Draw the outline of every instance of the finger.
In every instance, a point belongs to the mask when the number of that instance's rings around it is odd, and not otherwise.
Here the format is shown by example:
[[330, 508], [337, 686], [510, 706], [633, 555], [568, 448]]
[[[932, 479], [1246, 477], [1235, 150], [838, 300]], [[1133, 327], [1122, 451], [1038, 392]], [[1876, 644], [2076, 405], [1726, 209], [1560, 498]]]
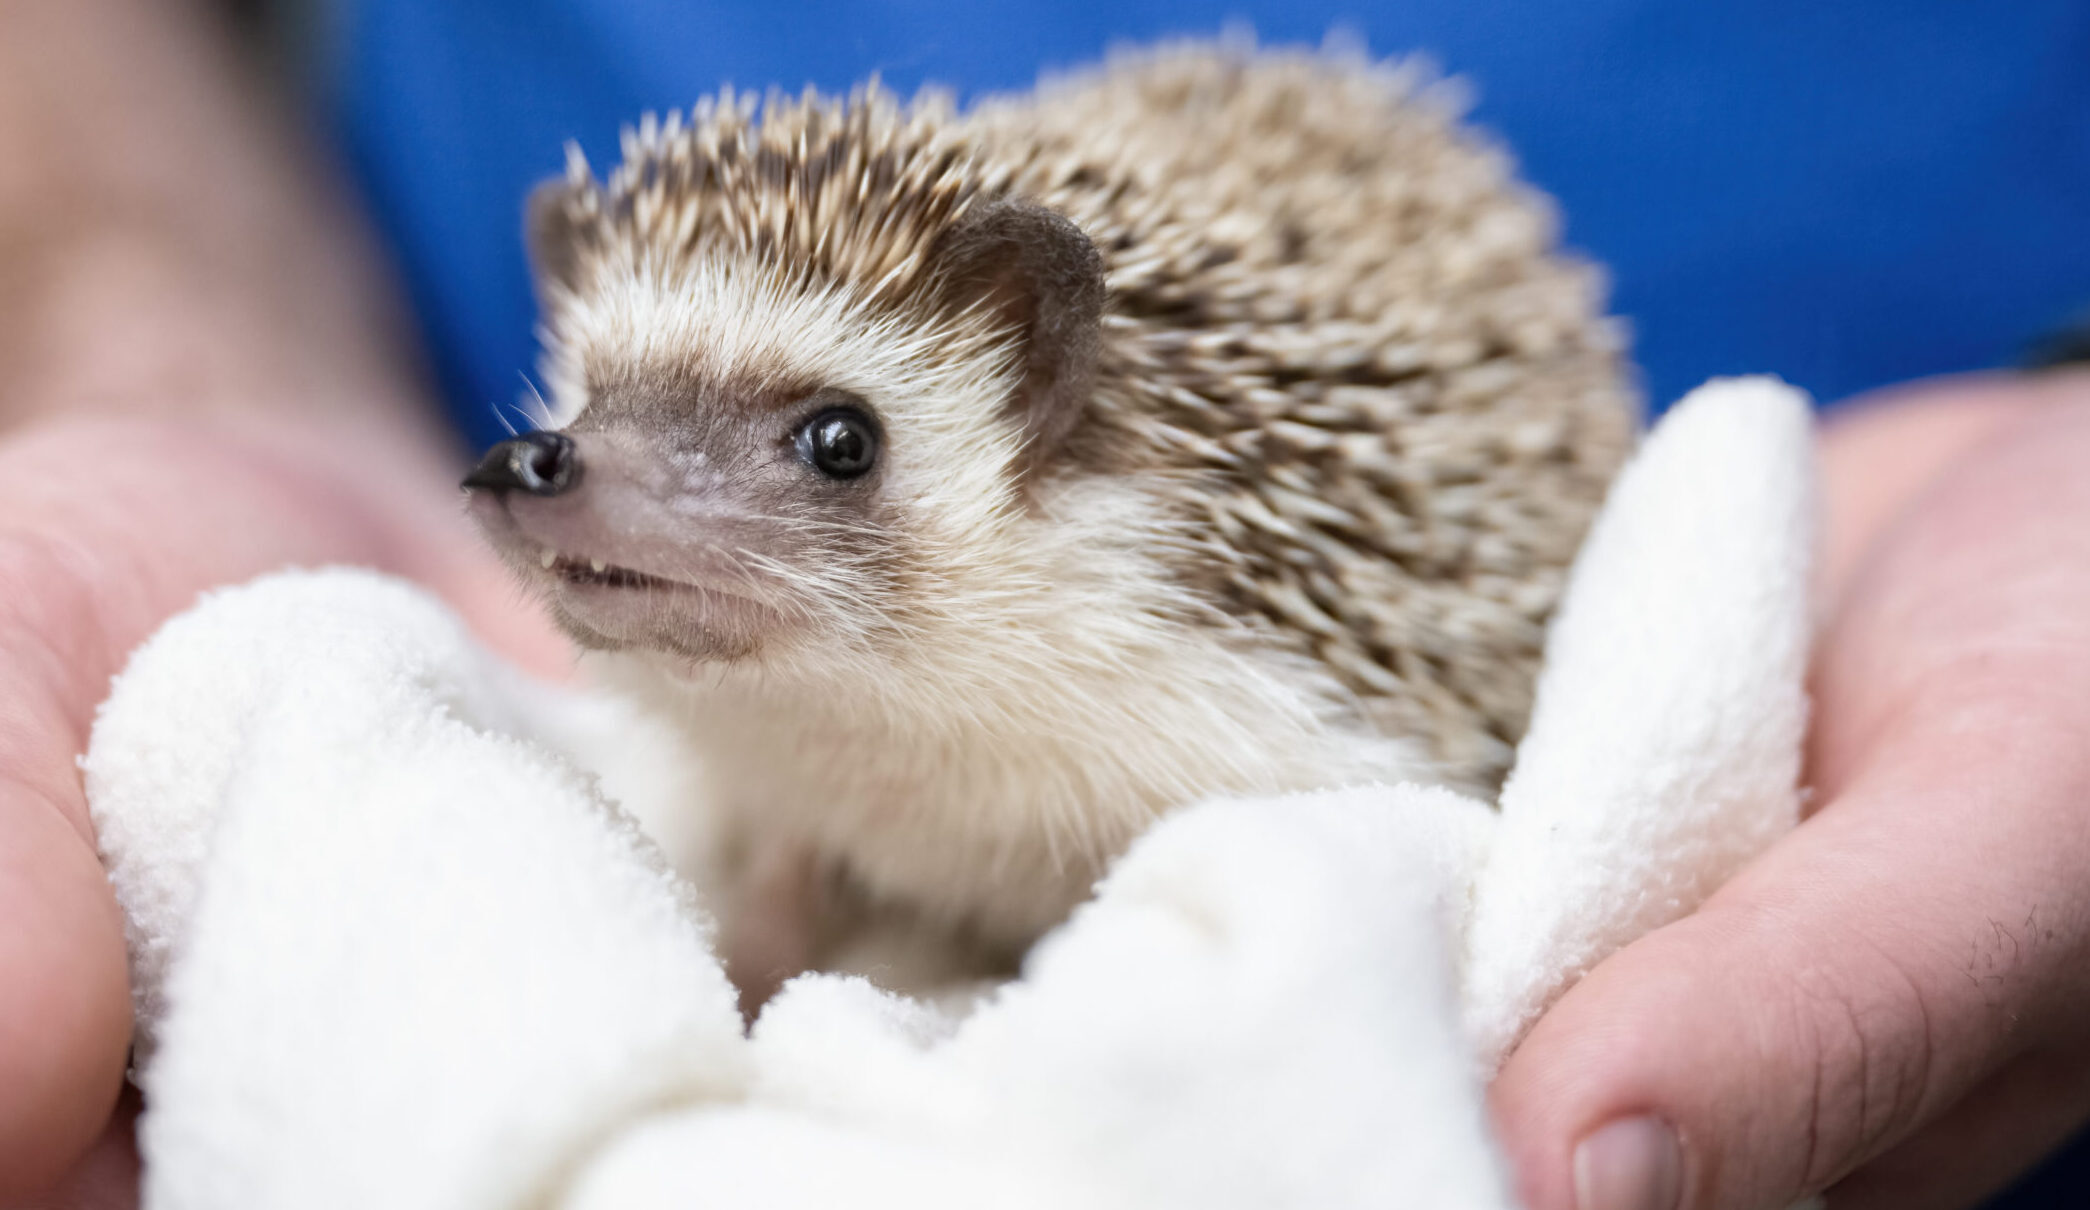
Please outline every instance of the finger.
[[[1544, 1017], [1498, 1078], [1494, 1102], [1533, 1210], [1665, 1210], [1672, 1206], [1726, 1210], [1782, 1206], [1841, 1177], [1950, 1108], [1994, 1070], [2062, 1029], [2090, 969], [2083, 922], [2090, 917], [2090, 830], [2057, 816], [2090, 795], [2090, 773], [2066, 736], [2045, 733], [2009, 702], [1991, 700], [1912, 726], [1866, 777], [1692, 916], [1629, 947], [1599, 967]], [[2054, 750], [2072, 754], [2062, 769], [2051, 763]]]
[[129, 1027], [120, 925], [92, 849], [41, 804], [27, 808], [0, 792], [0, 920], [0, 990], [0, 1106], [0, 1206], [54, 1180], [107, 1116], [121, 1080]]
[[2055, 395], [2082, 390], [2084, 375], [2058, 374], [2037, 379], [1998, 373], [1948, 377], [1898, 385], [1838, 404], [1824, 417], [1820, 448], [1828, 523], [1820, 556], [1823, 597], [1834, 600], [1865, 552], [1887, 526], [1956, 461], [2015, 422], [2052, 403]]
[[96, 855], [70, 761], [79, 746], [79, 718], [61, 694], [54, 668], [80, 658], [84, 637], [75, 610], [49, 578], [51, 567], [19, 548], [0, 548], [0, 582], [15, 586], [0, 609], [0, 683], [9, 687], [0, 715], [0, 847], [0, 991], [0, 1205], [55, 1180], [107, 1116], [121, 1080], [130, 1027], [121, 922]]
[[135, 1125], [140, 1106], [136, 1092], [127, 1091], [95, 1144], [74, 1168], [55, 1186], [27, 1204], [24, 1210], [138, 1210], [141, 1166], [135, 1140]]
[[2020, 1057], [1942, 1116], [1832, 1188], [1833, 1210], [1946, 1210], [1973, 1205], [2022, 1176], [2090, 1119], [2090, 1064], [2080, 1058], [2037, 1051]]

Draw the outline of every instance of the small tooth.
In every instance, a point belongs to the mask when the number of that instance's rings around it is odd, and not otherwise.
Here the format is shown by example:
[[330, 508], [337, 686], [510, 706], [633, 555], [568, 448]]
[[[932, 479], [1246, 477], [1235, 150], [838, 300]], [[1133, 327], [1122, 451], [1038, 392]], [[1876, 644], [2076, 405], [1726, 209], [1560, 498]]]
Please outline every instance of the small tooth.
[[541, 566], [547, 570], [552, 568], [556, 560], [556, 553], [552, 548], [547, 548], [542, 551], [540, 558]]
[[606, 568], [605, 562], [599, 559], [591, 559], [590, 564], [591, 570], [595, 573], [599, 574], [604, 572]]

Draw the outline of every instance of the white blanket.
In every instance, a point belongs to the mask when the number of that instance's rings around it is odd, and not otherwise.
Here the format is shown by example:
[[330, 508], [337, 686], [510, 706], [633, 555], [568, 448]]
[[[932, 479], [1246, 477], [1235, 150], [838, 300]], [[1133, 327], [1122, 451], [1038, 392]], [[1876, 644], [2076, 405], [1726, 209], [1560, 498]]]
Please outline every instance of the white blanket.
[[1014, 981], [960, 1021], [838, 975], [793, 981], [745, 1037], [699, 907], [619, 801], [642, 815], [677, 796], [667, 741], [616, 706], [534, 686], [480, 650], [443, 606], [405, 584], [354, 571], [285, 574], [211, 595], [140, 648], [103, 709], [84, 768], [101, 844], [129, 926], [146, 1113], [141, 1128], [147, 1210], [771, 1207], [1511, 1207], [1515, 1199], [1483, 1111], [1485, 1078], [1546, 1005], [1619, 945], [1689, 910], [1795, 820], [1814, 508], [1809, 420], [1804, 400], [1773, 381], [1712, 383], [1671, 411], [1621, 478], [1578, 563], [1552, 635], [1534, 717], [1498, 811], [1445, 791], [1401, 785], [1189, 806], [1151, 830]]

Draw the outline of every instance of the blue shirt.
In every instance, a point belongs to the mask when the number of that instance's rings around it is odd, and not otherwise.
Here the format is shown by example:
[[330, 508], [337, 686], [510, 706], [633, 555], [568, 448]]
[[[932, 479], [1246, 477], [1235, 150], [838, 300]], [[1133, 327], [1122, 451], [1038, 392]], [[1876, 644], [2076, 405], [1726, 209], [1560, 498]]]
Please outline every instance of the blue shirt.
[[[1568, 241], [1612, 267], [1615, 309], [1630, 319], [1650, 401], [1659, 406], [1711, 374], [1775, 371], [1826, 400], [1917, 375], [2004, 365], [2090, 304], [2090, 7], [2077, 0], [1831, 0], [1676, 3], [1671, 0], [1420, 0], [1346, 5], [1255, 0], [1233, 6], [1269, 41], [1317, 41], [1333, 26], [1362, 35], [1376, 53], [1425, 52], [1478, 89], [1474, 118], [1510, 143], [1530, 178], [1562, 200]], [[1188, 0], [1002, 5], [980, 0], [709, 4], [656, 0], [343, 0], [335, 32], [333, 114], [382, 226], [397, 248], [453, 408], [474, 438], [493, 438], [533, 369], [532, 308], [519, 236], [519, 203], [530, 184], [560, 168], [562, 142], [576, 137], [600, 170], [615, 162], [617, 126], [645, 110], [679, 108], [721, 85], [844, 88], [875, 71], [902, 92], [932, 80], [969, 93], [1024, 88], [1042, 68], [1094, 60], [1112, 40], [1214, 31], [1213, 17]]]

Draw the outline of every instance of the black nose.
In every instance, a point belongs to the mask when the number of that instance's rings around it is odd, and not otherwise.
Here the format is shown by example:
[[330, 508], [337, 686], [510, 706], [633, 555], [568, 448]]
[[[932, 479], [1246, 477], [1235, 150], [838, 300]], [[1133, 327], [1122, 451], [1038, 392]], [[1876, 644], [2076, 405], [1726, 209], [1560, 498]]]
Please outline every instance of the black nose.
[[537, 496], [556, 496], [572, 488], [579, 481], [581, 468], [574, 442], [562, 433], [541, 431], [526, 434], [495, 445], [464, 479], [462, 486], [467, 489], [518, 490]]

